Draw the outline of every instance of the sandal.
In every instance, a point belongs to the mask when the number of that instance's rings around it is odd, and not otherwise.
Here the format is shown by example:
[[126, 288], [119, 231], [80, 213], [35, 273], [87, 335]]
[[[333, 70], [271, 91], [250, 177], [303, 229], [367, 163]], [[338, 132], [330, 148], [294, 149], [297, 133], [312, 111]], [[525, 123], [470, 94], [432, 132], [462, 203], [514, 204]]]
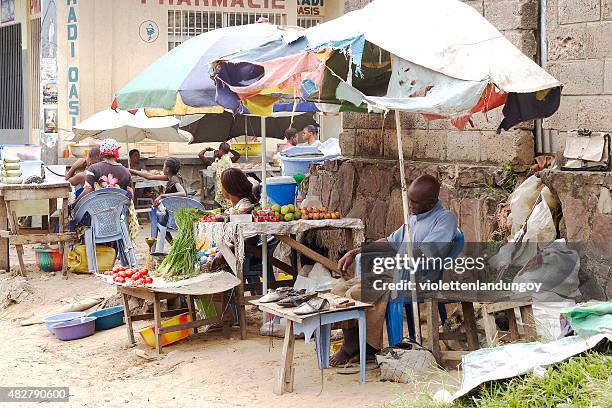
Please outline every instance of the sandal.
[[296, 292], [290, 287], [280, 287], [275, 290], [271, 290], [266, 294], [259, 299], [259, 303], [267, 303], [276, 302], [280, 300], [284, 299], [290, 296], [294, 296], [298, 294], [298, 292]]
[[323, 312], [330, 309], [330, 304], [328, 300], [324, 298], [316, 297], [305, 302], [294, 310], [295, 315], [306, 315]]

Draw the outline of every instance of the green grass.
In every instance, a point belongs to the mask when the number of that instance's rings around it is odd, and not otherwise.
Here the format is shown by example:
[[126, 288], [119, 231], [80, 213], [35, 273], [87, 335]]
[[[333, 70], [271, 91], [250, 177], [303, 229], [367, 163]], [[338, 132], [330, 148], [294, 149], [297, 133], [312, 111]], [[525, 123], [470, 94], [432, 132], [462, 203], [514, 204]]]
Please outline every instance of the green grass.
[[572, 358], [547, 369], [545, 375], [541, 376], [530, 374], [506, 380], [490, 382], [480, 386], [467, 395], [456, 401], [450, 406], [437, 403], [430, 398], [407, 399], [384, 405], [383, 408], [434, 407], [463, 408], [502, 408], [510, 407], [514, 408], [549, 407], [561, 408], [580, 407], [612, 407], [612, 353], [608, 350], [604, 353], [600, 353], [591, 351]]

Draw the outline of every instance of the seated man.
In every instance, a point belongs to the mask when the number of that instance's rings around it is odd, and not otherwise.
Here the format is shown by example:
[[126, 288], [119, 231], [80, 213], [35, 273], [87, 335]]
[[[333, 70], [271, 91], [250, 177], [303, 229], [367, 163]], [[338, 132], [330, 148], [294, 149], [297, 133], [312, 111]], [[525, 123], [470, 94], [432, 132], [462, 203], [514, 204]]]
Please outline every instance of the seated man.
[[[413, 257], [426, 256], [440, 256], [436, 251], [431, 252], [430, 247], [447, 243], [443, 257], [447, 254], [457, 229], [457, 221], [455, 215], [444, 207], [438, 198], [440, 187], [438, 180], [432, 176], [423, 175], [413, 181], [408, 190], [409, 205], [411, 214], [410, 221], [411, 240], [413, 244]], [[366, 310], [366, 338], [367, 346], [366, 353], [371, 356], [382, 348], [383, 332], [383, 325], [389, 292], [376, 292], [377, 299], [373, 302], [373, 306]], [[339, 261], [338, 266], [345, 279], [334, 287], [332, 292], [338, 295], [361, 300], [362, 292], [361, 282], [359, 278], [351, 276], [349, 269], [353, 263], [357, 254], [361, 253], [361, 248], [355, 248], [346, 253]], [[359, 349], [358, 336], [358, 329], [354, 322], [346, 322], [343, 332], [344, 337], [343, 346], [330, 359], [330, 366], [337, 366], [358, 360]], [[388, 237], [376, 241], [377, 251], [393, 251], [402, 255], [407, 252], [406, 237], [407, 229], [405, 224]], [[442, 270], [417, 270], [417, 281], [436, 280], [441, 276]], [[368, 302], [373, 299], [363, 299]]]

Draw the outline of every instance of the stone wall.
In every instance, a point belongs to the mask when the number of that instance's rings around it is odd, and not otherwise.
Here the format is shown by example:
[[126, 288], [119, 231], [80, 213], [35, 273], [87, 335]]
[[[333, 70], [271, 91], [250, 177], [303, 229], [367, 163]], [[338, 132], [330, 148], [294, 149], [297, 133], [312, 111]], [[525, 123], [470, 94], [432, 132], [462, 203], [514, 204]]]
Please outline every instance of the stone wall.
[[[565, 172], [553, 170], [547, 170], [540, 173], [541, 179], [559, 199], [564, 214], [560, 227], [562, 235], [570, 242], [578, 244], [578, 248], [581, 252], [581, 282], [586, 282], [590, 285], [583, 292], [590, 293], [593, 297], [601, 299], [612, 299], [612, 200], [610, 191], [612, 190], [612, 173], [574, 172]], [[594, 280], [587, 279], [594, 276]]]
[[[344, 216], [359, 218], [364, 220], [367, 239], [377, 239], [387, 236], [403, 223], [403, 214], [401, 196], [399, 165], [397, 160], [349, 158], [343, 158], [326, 162], [322, 165], [312, 166], [308, 182], [308, 194], [319, 196], [324, 205], [335, 211], [341, 211]], [[405, 168], [408, 182], [423, 174], [434, 175], [443, 182], [440, 197], [444, 204], [455, 213], [468, 242], [481, 242], [489, 240], [495, 224], [496, 205], [506, 197], [499, 188], [504, 182], [504, 175], [499, 167], [479, 165], [459, 165], [419, 161], [408, 161]]]

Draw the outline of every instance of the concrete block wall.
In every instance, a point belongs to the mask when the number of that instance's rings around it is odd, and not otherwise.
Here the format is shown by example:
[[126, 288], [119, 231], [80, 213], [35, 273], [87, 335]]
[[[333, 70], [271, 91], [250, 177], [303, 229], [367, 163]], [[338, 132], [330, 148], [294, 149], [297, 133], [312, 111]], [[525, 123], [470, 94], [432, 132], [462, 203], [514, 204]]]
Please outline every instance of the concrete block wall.
[[559, 131], [561, 136], [552, 142], [555, 151], [563, 151], [565, 132], [579, 127], [583, 127], [599, 131], [612, 131], [612, 55], [612, 0], [548, 0], [546, 15], [546, 31], [548, 50], [548, 69], [557, 78], [564, 83], [561, 104], [558, 112], [544, 121], [544, 128]]

